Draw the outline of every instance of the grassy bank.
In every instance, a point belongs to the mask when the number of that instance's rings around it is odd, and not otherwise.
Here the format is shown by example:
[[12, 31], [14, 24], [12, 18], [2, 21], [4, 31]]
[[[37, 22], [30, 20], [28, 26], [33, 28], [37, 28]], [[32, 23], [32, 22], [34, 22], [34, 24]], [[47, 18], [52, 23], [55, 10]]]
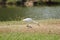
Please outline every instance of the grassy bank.
[[25, 26], [29, 23], [22, 22], [24, 21], [20, 20], [22, 21], [1, 21], [0, 24], [0, 32], [4, 32], [2, 33], [7, 32], [7, 33], [10, 32], [34, 32], [32, 33], [37, 32], [42, 33], [46, 33], [50, 34], [48, 33], [56, 34], [60, 34], [60, 19], [48, 19], [44, 20], [37, 20], [35, 21], [39, 22], [40, 26], [36, 25], [38, 24], [31, 23], [32, 28], [29, 28]]
[[60, 35], [52, 34], [46, 34], [34, 33], [0, 33], [0, 40], [60, 40]]
[[60, 32], [60, 19], [50, 19], [46, 20], [35, 20], [38, 21], [40, 23], [40, 27], [39, 27], [36, 25], [32, 23], [32, 28], [28, 28], [26, 27], [26, 23], [25, 23], [21, 21], [4, 21], [0, 22], [0, 40], [60, 40], [60, 34], [59, 36]]

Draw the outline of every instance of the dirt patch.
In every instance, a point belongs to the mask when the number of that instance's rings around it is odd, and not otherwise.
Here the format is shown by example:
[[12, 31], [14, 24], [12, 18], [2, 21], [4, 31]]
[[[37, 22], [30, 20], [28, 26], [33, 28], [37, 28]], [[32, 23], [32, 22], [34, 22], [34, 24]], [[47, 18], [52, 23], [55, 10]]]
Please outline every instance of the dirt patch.
[[16, 25], [0, 25], [0, 32], [34, 32], [47, 33], [53, 33], [60, 34], [60, 24], [58, 23], [40, 23], [40, 26], [39, 26], [35, 24], [31, 24], [31, 26], [32, 28], [27, 27], [26, 24], [20, 25], [22, 24], [18, 25], [20, 24]]

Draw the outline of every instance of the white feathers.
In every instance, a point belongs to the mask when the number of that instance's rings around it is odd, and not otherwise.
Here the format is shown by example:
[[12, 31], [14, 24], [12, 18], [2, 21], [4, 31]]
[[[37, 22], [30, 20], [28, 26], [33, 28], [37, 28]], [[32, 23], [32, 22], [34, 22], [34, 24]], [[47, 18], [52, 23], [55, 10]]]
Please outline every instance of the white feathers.
[[36, 24], [39, 23], [35, 21], [31, 18], [26, 18], [22, 20], [25, 22], [29, 22], [30, 23], [31, 22]]
[[39, 26], [40, 26], [38, 22], [35, 21], [31, 18], [26, 18], [21, 21], [23, 21], [27, 23], [28, 23], [27, 27], [32, 27], [28, 24], [32, 23], [37, 24]]
[[33, 21], [32, 18], [26, 18], [22, 20], [25, 22], [32, 22]]

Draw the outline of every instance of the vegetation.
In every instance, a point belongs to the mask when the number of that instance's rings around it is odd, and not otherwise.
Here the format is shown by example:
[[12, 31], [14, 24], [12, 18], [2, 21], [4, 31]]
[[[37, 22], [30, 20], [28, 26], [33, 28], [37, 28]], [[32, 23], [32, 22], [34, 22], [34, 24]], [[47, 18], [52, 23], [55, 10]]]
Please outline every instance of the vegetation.
[[60, 35], [52, 34], [46, 34], [34, 33], [0, 33], [0, 40], [60, 40]]
[[[7, 2], [14, 2], [19, 0], [7, 0]], [[60, 0], [51, 0], [53, 1], [60, 2]], [[1, 1], [3, 0], [0, 0]]]
[[[22, 32], [23, 31], [25, 30], [25, 28], [29, 31], [29, 29], [28, 28], [26, 28], [25, 23], [22, 22], [22, 21], [19, 20], [23, 19], [23, 17], [26, 17], [27, 16], [28, 17], [27, 15], [25, 15], [25, 11], [26, 13], [29, 13], [30, 10], [30, 14], [29, 15], [32, 13], [34, 17], [34, 14], [33, 13], [35, 13], [35, 11], [37, 11], [36, 13], [39, 14], [37, 13], [39, 9], [39, 7], [38, 10], [33, 11], [28, 8], [23, 8], [21, 7], [19, 8], [19, 7], [15, 7], [15, 6], [13, 7], [12, 5], [10, 8], [7, 7], [7, 8], [0, 8], [0, 40], [60, 40], [60, 35], [59, 34], [60, 34], [60, 29], [59, 29], [59, 26], [60, 26], [60, 19], [58, 20], [58, 19], [48, 19], [48, 20], [36, 20], [41, 23], [40, 24], [42, 24], [42, 27], [43, 27], [42, 29], [44, 32], [47, 32], [48, 29], [48, 32], [52, 32], [52, 33], [48, 33], [49, 34], [41, 33], [39, 32], [41, 28], [41, 27], [38, 27], [37, 29], [34, 30], [34, 31], [37, 30], [38, 32]], [[7, 0], [7, 2], [16, 2], [16, 0]], [[59, 15], [59, 11], [57, 10], [58, 15], [56, 15], [56, 18], [60, 18], [60, 17], [57, 16]], [[43, 28], [47, 27], [47, 30], [45, 29], [43, 30]], [[57, 14], [55, 13], [56, 11], [53, 11], [54, 14]], [[60, 0], [57, 0], [58, 3]], [[33, 31], [33, 29], [30, 30], [30, 31]], [[30, 8], [34, 10], [34, 8]], [[42, 14], [37, 16], [41, 16]], [[52, 28], [49, 30], [50, 27]], [[14, 21], [14, 20], [17, 20], [17, 21]], [[37, 26], [34, 26], [33, 28]], [[40, 28], [38, 31], [38, 28]], [[56, 34], [53, 34], [53, 33], [56, 33]], [[6, 1], [4, 1], [6, 3]], [[53, 1], [56, 1], [56, 0]], [[43, 8], [44, 11], [44, 8]], [[50, 8], [47, 8], [50, 9]], [[47, 18], [49, 15], [48, 15]], [[21, 33], [20, 30], [21, 30]], [[52, 31], [49, 31], [52, 30]], [[26, 10], [26, 9], [28, 9]], [[52, 10], [54, 10], [52, 9]], [[28, 12], [27, 11], [28, 10]], [[11, 21], [11, 20], [13, 20]], [[19, 29], [17, 30], [17, 29]], [[41, 32], [43, 32], [41, 31]], [[0, 0], [1, 1], [1, 0]], [[45, 7], [46, 8], [46, 7]], [[55, 9], [56, 10], [56, 9]], [[40, 13], [40, 12], [39, 12]], [[45, 12], [44, 12], [45, 13]], [[49, 12], [48, 12], [49, 13]], [[40, 17], [39, 17], [40, 18]], [[42, 17], [41, 17], [42, 18]], [[33, 24], [34, 25], [34, 24]], [[57, 26], [58, 26], [58, 27]], [[22, 30], [21, 29], [22, 29]]]
[[0, 21], [4, 21], [5, 19], [5, 21], [10, 20], [17, 20], [15, 19], [20, 20], [23, 14], [20, 14], [23, 12], [19, 13], [21, 12], [18, 12], [23, 10], [21, 6], [21, 8], [17, 7], [19, 8], [15, 7], [12, 7], [8, 8], [0, 8], [0, 12], [1, 10], [0, 14], [1, 16], [0, 17]]
[[[59, 2], [60, 0], [53, 0], [51, 1], [55, 1]], [[10, 1], [17, 1], [15, 0], [7, 0]]]

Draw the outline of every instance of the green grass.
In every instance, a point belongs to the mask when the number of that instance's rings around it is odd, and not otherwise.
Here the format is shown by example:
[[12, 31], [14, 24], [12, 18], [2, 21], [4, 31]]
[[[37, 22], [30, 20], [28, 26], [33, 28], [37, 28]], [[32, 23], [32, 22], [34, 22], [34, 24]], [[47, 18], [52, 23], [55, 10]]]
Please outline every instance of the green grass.
[[[17, 1], [15, 0], [7, 0], [10, 1]], [[51, 0], [54, 1], [60, 1], [60, 0]]]
[[34, 33], [0, 33], [0, 40], [60, 40], [60, 35], [54, 34], [46, 34]]

